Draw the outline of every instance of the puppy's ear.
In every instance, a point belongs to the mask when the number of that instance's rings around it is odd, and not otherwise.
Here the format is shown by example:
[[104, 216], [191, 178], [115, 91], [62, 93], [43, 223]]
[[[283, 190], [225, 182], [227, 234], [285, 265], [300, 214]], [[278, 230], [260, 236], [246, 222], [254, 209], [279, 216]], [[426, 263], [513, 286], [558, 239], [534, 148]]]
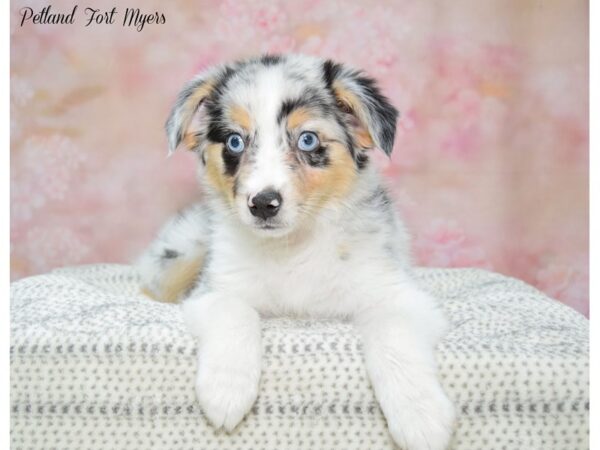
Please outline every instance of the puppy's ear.
[[193, 133], [188, 133], [193, 120], [200, 106], [213, 91], [219, 81], [227, 70], [225, 67], [217, 67], [208, 70], [197, 75], [185, 85], [179, 94], [167, 120], [165, 126], [168, 142], [170, 156], [184, 139], [188, 149], [193, 149], [197, 144]]
[[338, 106], [349, 118], [353, 129], [356, 142], [364, 149], [378, 147], [389, 156], [393, 149], [398, 111], [392, 106], [387, 98], [381, 93], [374, 80], [366, 76], [361, 72], [347, 68], [328, 59], [323, 65], [323, 77], [326, 84], [335, 96]]

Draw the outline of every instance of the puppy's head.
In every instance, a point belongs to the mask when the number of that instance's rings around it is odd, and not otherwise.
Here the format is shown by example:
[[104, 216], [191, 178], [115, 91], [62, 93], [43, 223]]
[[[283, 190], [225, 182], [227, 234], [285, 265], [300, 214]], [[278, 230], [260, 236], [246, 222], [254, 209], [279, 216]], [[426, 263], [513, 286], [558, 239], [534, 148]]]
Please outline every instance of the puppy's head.
[[293, 231], [307, 219], [315, 217], [329, 204], [342, 203], [369, 163], [368, 149], [377, 147], [389, 155], [392, 150], [396, 125], [397, 111], [380, 92], [373, 80], [358, 72], [331, 61], [298, 55], [266, 56], [210, 69], [191, 80], [180, 93], [166, 125], [170, 151], [182, 144], [199, 154], [201, 162], [201, 176], [211, 191], [245, 224], [261, 235], [280, 236]]

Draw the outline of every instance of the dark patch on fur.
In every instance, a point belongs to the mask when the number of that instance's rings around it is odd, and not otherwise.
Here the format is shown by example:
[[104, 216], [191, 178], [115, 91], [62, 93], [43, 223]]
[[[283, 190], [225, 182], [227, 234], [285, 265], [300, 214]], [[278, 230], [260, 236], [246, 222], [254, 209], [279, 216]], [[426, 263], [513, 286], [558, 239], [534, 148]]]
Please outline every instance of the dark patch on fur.
[[383, 186], [379, 185], [366, 197], [364, 198], [363, 202], [367, 205], [374, 206], [372, 205], [380, 206], [384, 206], [386, 207], [391, 205], [391, 200], [386, 190]]
[[342, 117], [339, 113], [334, 116], [339, 125], [343, 130], [344, 132], [345, 144], [349, 149], [353, 158], [355, 158], [355, 144], [353, 135], [350, 131], [350, 127]]
[[348, 115], [354, 113], [347, 105], [338, 101], [333, 88], [334, 81], [342, 74], [343, 66], [331, 60], [326, 60], [323, 64], [323, 80], [328, 91], [332, 101], [335, 106], [335, 112], [334, 117], [339, 126], [344, 130], [345, 145], [350, 152], [352, 157], [355, 162], [358, 169], [362, 169], [366, 167], [368, 162], [368, 156], [356, 150], [356, 146], [354, 138], [350, 130], [350, 125], [347, 119]]
[[207, 139], [215, 143], [220, 143], [224, 144], [227, 138], [230, 133], [230, 129], [227, 125], [222, 119], [221, 112], [217, 113], [215, 112], [212, 116], [207, 128]]
[[207, 135], [208, 139], [214, 142], [224, 143], [230, 132], [224, 118], [224, 114], [221, 102], [221, 99], [227, 88], [228, 83], [240, 67], [246, 64], [239, 64], [233, 67], [226, 67], [222, 74], [215, 83], [213, 90], [206, 101], [206, 108], [209, 119]]
[[218, 79], [212, 92], [206, 102], [206, 106], [208, 118], [208, 123], [206, 137], [209, 141], [223, 144], [222, 155], [226, 174], [232, 176], [237, 172], [241, 158], [241, 154], [236, 154], [228, 150], [225, 145], [227, 138], [232, 132], [227, 121], [226, 122], [222, 104], [222, 98], [228, 86], [229, 82], [238, 70], [248, 64], [246, 63], [239, 63], [231, 67], [227, 67], [222, 76]]
[[379, 130], [377, 140], [383, 151], [389, 156], [392, 152], [396, 129], [396, 124], [399, 113], [390, 103], [388, 99], [383, 95], [373, 79], [358, 74], [355, 78], [356, 82], [361, 86], [363, 92], [361, 97], [366, 97], [368, 101], [364, 102], [368, 111], [370, 116], [370, 120], [377, 122], [381, 126], [372, 128]]
[[321, 146], [313, 151], [308, 152], [299, 150], [297, 151], [299, 159], [313, 167], [326, 167], [330, 164], [330, 160], [328, 154], [326, 146]]
[[[173, 127], [175, 126], [174, 121], [176, 111], [180, 110], [195, 91], [208, 81], [205, 79], [200, 79], [188, 83], [179, 94], [170, 114], [165, 126], [168, 134], [170, 134]], [[196, 105], [192, 114], [194, 114], [201, 104], [219, 103], [210, 100], [222, 95], [226, 84], [231, 77], [236, 71], [233, 67], [227, 66], [217, 78], [215, 85], [211, 94]], [[178, 146], [183, 139], [185, 130], [181, 128], [176, 130], [176, 138], [174, 147]]]
[[285, 119], [296, 109], [304, 107], [318, 111], [321, 115], [326, 116], [333, 114], [333, 109], [329, 101], [322, 93], [322, 92], [314, 88], [307, 88], [299, 97], [285, 100], [282, 104], [278, 113], [277, 120], [279, 124]]
[[336, 63], [331, 60], [326, 60], [323, 64], [323, 79], [327, 88], [333, 92], [332, 86], [334, 81], [338, 76], [341, 71], [342, 67], [340, 64]]
[[361, 170], [368, 166], [369, 159], [368, 155], [365, 152], [359, 151], [355, 153], [354, 159], [358, 168], [359, 169]]
[[288, 99], [283, 102], [280, 108], [277, 118], [278, 123], [280, 123], [290, 115], [292, 111], [298, 108], [304, 104], [303, 100], [297, 99]]
[[[344, 78], [353, 80], [359, 86], [358, 90], [350, 85], [347, 86], [360, 100], [368, 112], [370, 124], [368, 124], [370, 130], [376, 130], [377, 134], [374, 138], [383, 151], [389, 156], [392, 152], [396, 128], [396, 123], [398, 115], [398, 111], [392, 106], [387, 98], [383, 95], [373, 79], [366, 76], [358, 71], [346, 69], [340, 64], [328, 60], [323, 63], [323, 79], [326, 86], [330, 91], [331, 95], [335, 97], [335, 93], [333, 87], [334, 80], [339, 79], [343, 82]], [[336, 101], [339, 111], [345, 114], [355, 114], [349, 106]]]
[[230, 133], [229, 127], [224, 118], [224, 114], [222, 106], [220, 103], [220, 98], [223, 94], [221, 93], [213, 96], [206, 102], [207, 113], [209, 118], [207, 130], [207, 137], [210, 141], [218, 143], [225, 143], [227, 137]]
[[230, 151], [224, 146], [222, 152], [222, 158], [224, 163], [225, 169], [225, 173], [230, 176], [234, 176], [236, 172], [241, 160], [241, 154], [236, 154]]
[[263, 65], [268, 66], [272, 66], [278, 64], [282, 61], [282, 57], [280, 55], [272, 54], [264, 54], [260, 59], [260, 61]]
[[163, 259], [174, 259], [180, 256], [181, 255], [178, 251], [171, 249], [165, 249], [161, 257]]
[[216, 81], [209, 99], [217, 99], [221, 97], [225, 91], [228, 83], [232, 77], [237, 71], [240, 68], [244, 66], [244, 64], [238, 64], [234, 66], [226, 66], [223, 72]]

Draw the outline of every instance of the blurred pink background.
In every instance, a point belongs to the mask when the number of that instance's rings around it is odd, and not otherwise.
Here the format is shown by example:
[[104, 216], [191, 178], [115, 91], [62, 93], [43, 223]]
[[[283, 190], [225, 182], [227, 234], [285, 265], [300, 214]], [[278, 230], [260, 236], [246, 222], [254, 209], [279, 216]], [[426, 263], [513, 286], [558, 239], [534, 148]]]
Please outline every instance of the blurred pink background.
[[[195, 72], [213, 64], [263, 52], [300, 52], [330, 57], [369, 71], [401, 111], [393, 159], [378, 159], [413, 235], [417, 260], [421, 265], [449, 267], [477, 266], [521, 278], [581, 312], [588, 315], [588, 5], [586, 1], [543, 0], [445, 1], [252, 1], [117, 1], [116, 24], [85, 27], [84, 7], [103, 8], [106, 2], [80, 4], [74, 25], [20, 25], [19, 9], [25, 5], [40, 11], [48, 1], [12, 1], [11, 9], [11, 263], [13, 279], [50, 270], [58, 266], [97, 262], [129, 262], [143, 249], [166, 218], [197, 196], [193, 156], [182, 151], [167, 160], [163, 124], [177, 91]], [[141, 32], [120, 25], [125, 7], [140, 7], [144, 13], [164, 13], [166, 24], [147, 24]], [[52, 11], [70, 12], [74, 2], [52, 1]]]

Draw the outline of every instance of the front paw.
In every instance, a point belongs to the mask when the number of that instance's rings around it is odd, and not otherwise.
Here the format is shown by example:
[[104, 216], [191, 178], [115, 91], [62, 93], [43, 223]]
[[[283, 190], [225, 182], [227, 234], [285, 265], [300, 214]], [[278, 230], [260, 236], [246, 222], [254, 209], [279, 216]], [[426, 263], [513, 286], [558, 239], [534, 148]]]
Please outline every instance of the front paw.
[[454, 408], [436, 379], [428, 382], [419, 382], [401, 387], [397, 385], [390, 388], [380, 403], [388, 424], [389, 430], [395, 442], [404, 450], [446, 450], [452, 435], [455, 418]]
[[232, 368], [212, 367], [208, 365], [203, 366], [201, 360], [196, 381], [196, 393], [202, 410], [210, 423], [217, 429], [223, 427], [229, 432], [233, 430], [250, 410], [258, 395], [259, 376], [256, 371], [248, 367]]

